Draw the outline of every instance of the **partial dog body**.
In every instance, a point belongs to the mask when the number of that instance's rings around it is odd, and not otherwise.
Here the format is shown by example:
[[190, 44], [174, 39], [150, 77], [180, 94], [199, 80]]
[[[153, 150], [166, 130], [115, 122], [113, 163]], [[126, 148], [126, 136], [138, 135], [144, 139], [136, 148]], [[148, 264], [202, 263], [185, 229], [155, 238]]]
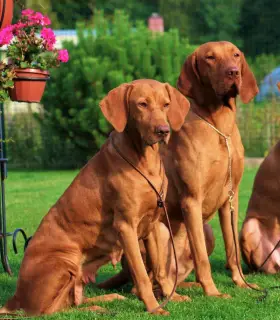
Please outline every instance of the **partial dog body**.
[[[178, 265], [178, 273], [177, 284], [181, 287], [189, 287], [193, 285], [200, 285], [197, 283], [183, 282], [193, 270], [194, 265], [191, 255], [190, 247], [186, 230], [184, 223], [181, 221], [175, 221], [173, 220], [171, 225], [174, 236], [174, 241]], [[163, 260], [163, 264], [165, 267], [166, 275], [171, 282], [174, 283], [176, 276], [176, 268], [173, 250], [170, 237], [169, 231], [165, 224], [161, 221], [160, 226], [160, 238], [164, 253]], [[104, 289], [116, 289], [126, 284], [132, 280], [126, 258], [123, 256], [121, 261], [122, 263], [122, 270], [116, 275], [102, 283], [98, 284], [98, 287]], [[207, 247], [208, 256], [213, 252], [215, 245], [215, 240], [211, 226], [208, 224], [204, 224], [204, 234]], [[141, 240], [140, 245], [141, 254], [147, 270], [150, 275], [151, 281], [153, 281], [153, 275], [148, 256], [143, 242]], [[158, 296], [162, 296], [162, 293], [157, 291]]]
[[[201, 46], [191, 55], [187, 59], [183, 67], [177, 84], [179, 89], [183, 94], [191, 99], [191, 108], [180, 131], [172, 133], [167, 150], [163, 153], [166, 172], [169, 181], [168, 194], [166, 199], [171, 220], [182, 221], [182, 212], [184, 218], [194, 262], [197, 280], [202, 286], [207, 296], [229, 297], [219, 292], [214, 283], [211, 272], [203, 230], [203, 224], [211, 219], [218, 210], [226, 249], [227, 265], [232, 273], [232, 279], [235, 284], [241, 287], [245, 287], [237, 266], [241, 269], [239, 258], [240, 251], [237, 243], [237, 260], [232, 230], [229, 200], [230, 183], [229, 178], [229, 155], [224, 135], [229, 137], [232, 178], [232, 186], [234, 193], [234, 231], [236, 239], [238, 239], [237, 223], [238, 219], [238, 191], [244, 165], [244, 150], [236, 121], [236, 97], [239, 93], [244, 103], [248, 103], [258, 92], [256, 81], [250, 70], [243, 54], [237, 47], [228, 42], [210, 42]], [[213, 128], [214, 126], [220, 133]]]
[[[20, 270], [15, 294], [0, 311], [2, 313], [12, 312], [21, 308], [29, 315], [49, 314], [83, 302], [83, 292], [82, 275], [87, 273], [87, 268], [97, 271], [99, 267], [111, 261], [117, 263], [124, 251], [136, 285], [137, 294], [144, 302], [148, 311], [152, 311], [159, 306], [152, 291], [152, 286], [143, 263], [138, 243], [139, 239], [145, 240], [152, 262], [156, 260], [157, 265], [152, 264], [156, 278], [166, 296], [172, 292], [172, 285], [165, 275], [161, 260], [162, 253], [159, 238], [159, 219], [163, 210], [157, 206], [157, 196], [145, 179], [120, 156], [119, 152], [127, 157], [153, 184], [158, 191], [166, 194], [167, 183], [160, 157], [158, 142], [164, 142], [168, 137], [169, 129], [168, 120], [173, 130], [178, 130], [182, 124], [189, 107], [188, 101], [175, 89], [168, 85], [151, 80], [139, 80], [129, 84], [125, 84], [111, 91], [102, 101], [100, 105], [105, 116], [116, 130], [111, 134], [110, 138], [81, 171], [69, 187], [44, 218], [26, 250]], [[156, 313], [165, 313], [161, 308]]]
[[267, 261], [261, 268], [261, 266], [280, 239], [280, 199], [279, 195], [280, 189], [280, 171], [279, 167], [280, 161], [280, 141], [272, 149], [261, 165], [255, 178], [252, 194], [248, 206], [246, 218], [245, 218], [240, 235], [240, 242], [241, 250], [244, 260], [252, 270], [258, 270], [272, 274], [279, 272], [280, 268], [280, 248], [276, 249]]

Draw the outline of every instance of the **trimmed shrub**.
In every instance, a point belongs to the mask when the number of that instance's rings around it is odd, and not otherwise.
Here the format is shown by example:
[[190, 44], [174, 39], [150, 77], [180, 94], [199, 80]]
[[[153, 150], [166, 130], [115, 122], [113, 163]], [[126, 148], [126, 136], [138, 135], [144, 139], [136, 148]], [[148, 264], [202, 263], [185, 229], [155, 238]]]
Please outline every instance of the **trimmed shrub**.
[[168, 82], [174, 86], [185, 58], [195, 49], [186, 39], [180, 39], [177, 30], [171, 30], [162, 34], [153, 34], [143, 23], [139, 22], [134, 27], [130, 22], [128, 16], [120, 11], [116, 11], [111, 25], [109, 25], [102, 12], [97, 12], [94, 18], [95, 31], [86, 29], [81, 25], [78, 30], [78, 40], [77, 44], [70, 42], [63, 43], [70, 53], [70, 62], [57, 69], [52, 70], [51, 76], [52, 80], [48, 84], [43, 101], [45, 108], [45, 120], [55, 129], [62, 141], [69, 138], [79, 151], [81, 156], [85, 161], [97, 151], [104, 141], [111, 129], [101, 113], [98, 103], [112, 89], [122, 83], [141, 78], [152, 78], [164, 82]]

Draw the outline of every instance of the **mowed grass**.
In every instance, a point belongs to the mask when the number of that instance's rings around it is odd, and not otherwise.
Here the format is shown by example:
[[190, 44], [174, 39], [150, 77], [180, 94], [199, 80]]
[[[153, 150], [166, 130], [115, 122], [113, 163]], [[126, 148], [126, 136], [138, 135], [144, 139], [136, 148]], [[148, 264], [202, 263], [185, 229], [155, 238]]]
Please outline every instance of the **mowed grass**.
[[[264, 303], [256, 302], [260, 294], [248, 289], [240, 289], [234, 286], [231, 280], [229, 272], [225, 270], [225, 254], [223, 241], [217, 215], [211, 222], [216, 239], [216, 246], [211, 258], [211, 263], [214, 281], [221, 292], [230, 294], [232, 298], [227, 300], [216, 298], [205, 297], [201, 288], [179, 290], [179, 293], [188, 295], [192, 298], [192, 302], [178, 303], [170, 302], [166, 308], [171, 314], [166, 319], [244, 319], [248, 320], [263, 319], [280, 319], [280, 307], [279, 302], [280, 290], [273, 290]], [[7, 221], [9, 232], [19, 227], [23, 227], [29, 237], [33, 234], [42, 218], [63, 192], [73, 179], [78, 171], [38, 171], [34, 172], [24, 171], [10, 171], [6, 184], [7, 206]], [[132, 319], [150, 319], [160, 317], [147, 314], [144, 310], [144, 305], [134, 296], [129, 293], [130, 286], [128, 286], [120, 292], [128, 298], [123, 301], [117, 301], [106, 303], [99, 303], [99, 305], [107, 308], [109, 313], [105, 315], [82, 311], [74, 308], [68, 312], [48, 316], [47, 319]], [[14, 293], [18, 271], [23, 255], [23, 243], [19, 236], [18, 242], [19, 254], [14, 255], [10, 238], [9, 243], [9, 256], [14, 275], [10, 277], [4, 273], [0, 272], [0, 304], [3, 305], [7, 299]], [[240, 228], [244, 217], [256, 170], [252, 169], [246, 169], [241, 186], [239, 224]], [[280, 284], [279, 276], [268, 276], [260, 274], [254, 274], [247, 277], [250, 282], [256, 283], [263, 288]], [[118, 271], [119, 267], [114, 270], [110, 264], [102, 268], [98, 276], [98, 281], [105, 279]], [[93, 296], [105, 293], [89, 285], [84, 292], [88, 296]], [[194, 280], [193, 274], [189, 280]], [[243, 266], [246, 274], [248, 270]]]

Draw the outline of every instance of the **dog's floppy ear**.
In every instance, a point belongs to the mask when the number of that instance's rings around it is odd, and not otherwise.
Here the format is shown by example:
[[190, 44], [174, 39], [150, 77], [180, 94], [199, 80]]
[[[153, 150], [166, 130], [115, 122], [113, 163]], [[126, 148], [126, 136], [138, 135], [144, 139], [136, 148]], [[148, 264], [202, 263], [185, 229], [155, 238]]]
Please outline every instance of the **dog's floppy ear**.
[[186, 116], [189, 110], [190, 106], [190, 104], [188, 100], [176, 89], [167, 83], [165, 83], [166, 88], [170, 98], [170, 105], [167, 116], [171, 127], [174, 131], [179, 131], [182, 126], [184, 122]]
[[202, 86], [197, 68], [197, 55], [196, 50], [194, 53], [187, 57], [187, 58], [181, 70], [181, 72], [177, 82], [177, 87], [182, 94], [190, 98], [197, 100], [201, 95]]
[[248, 103], [257, 95], [259, 91], [256, 80], [251, 70], [250, 69], [248, 64], [245, 58], [243, 53], [241, 53], [241, 64], [242, 62], [241, 71], [241, 76], [242, 81], [240, 91], [240, 96], [243, 103]]
[[102, 100], [99, 105], [105, 118], [110, 122], [116, 131], [121, 132], [124, 130], [127, 123], [128, 117], [129, 108], [128, 103], [129, 94], [132, 88], [132, 84], [125, 83], [110, 91]]

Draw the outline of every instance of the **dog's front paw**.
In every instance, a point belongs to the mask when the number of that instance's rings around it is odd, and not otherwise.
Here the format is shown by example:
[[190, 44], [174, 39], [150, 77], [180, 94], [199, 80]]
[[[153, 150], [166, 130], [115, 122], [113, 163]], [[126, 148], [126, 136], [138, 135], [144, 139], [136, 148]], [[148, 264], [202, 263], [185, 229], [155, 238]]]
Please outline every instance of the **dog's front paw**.
[[219, 292], [215, 294], [207, 294], [207, 296], [215, 297], [225, 299], [229, 299], [232, 297], [228, 294], [223, 294]]
[[172, 295], [171, 301], [180, 302], [191, 301], [191, 298], [185, 295], [180, 295], [176, 293], [174, 293], [173, 297]]
[[163, 315], [167, 316], [171, 314], [167, 311], [161, 308], [160, 308], [158, 309], [149, 313], [153, 314], [151, 315]]
[[238, 287], [247, 289], [251, 289], [253, 288], [255, 289], [259, 289], [259, 286], [257, 284], [251, 283], [246, 283], [243, 281], [241, 282], [235, 283]]

